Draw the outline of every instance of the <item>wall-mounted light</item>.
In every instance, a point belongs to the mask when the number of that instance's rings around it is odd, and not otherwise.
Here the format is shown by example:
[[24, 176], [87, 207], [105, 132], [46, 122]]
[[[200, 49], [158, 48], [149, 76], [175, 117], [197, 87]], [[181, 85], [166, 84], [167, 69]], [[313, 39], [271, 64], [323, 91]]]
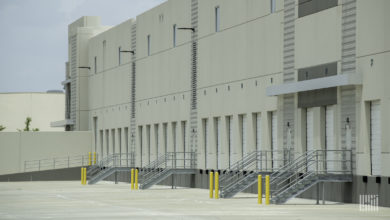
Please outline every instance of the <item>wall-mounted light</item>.
[[350, 120], [348, 116], [346, 119], [346, 123], [349, 124], [350, 122]]
[[135, 51], [131, 50], [132, 51], [125, 50], [121, 50], [118, 52], [126, 53], [130, 53], [134, 55], [135, 53]]
[[370, 61], [370, 66], [372, 67], [374, 63], [374, 60], [372, 58]]
[[176, 29], [181, 30], [192, 30], [190, 31], [195, 32], [195, 28], [190, 27], [192, 28], [186, 27], [181, 27]]
[[91, 67], [84, 66], [80, 66], [80, 67], [77, 68], [84, 69], [89, 69], [90, 71]]

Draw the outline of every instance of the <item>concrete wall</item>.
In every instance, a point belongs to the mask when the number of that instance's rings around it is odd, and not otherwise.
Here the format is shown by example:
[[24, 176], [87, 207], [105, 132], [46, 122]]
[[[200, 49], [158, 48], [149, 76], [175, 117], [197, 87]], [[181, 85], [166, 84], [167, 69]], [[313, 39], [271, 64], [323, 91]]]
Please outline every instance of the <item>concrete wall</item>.
[[50, 122], [63, 120], [65, 116], [65, 95], [62, 93], [0, 93], [0, 125], [7, 127], [4, 131], [16, 132], [18, 128], [22, 130], [25, 128], [25, 121], [27, 117], [31, 117], [32, 121], [30, 125], [30, 129], [37, 128], [41, 131], [63, 131], [65, 128], [58, 128], [50, 127]]
[[74, 167], [70, 168], [67, 168], [51, 170], [40, 171], [30, 172], [11, 174], [0, 175], [0, 182], [15, 181], [67, 181], [71, 181], [80, 180], [81, 176], [81, 167]]
[[86, 132], [0, 132], [0, 174], [7, 174], [24, 172], [24, 162], [26, 161], [44, 159], [50, 159], [55, 157], [59, 157], [87, 155], [92, 149], [92, 133], [88, 131]]

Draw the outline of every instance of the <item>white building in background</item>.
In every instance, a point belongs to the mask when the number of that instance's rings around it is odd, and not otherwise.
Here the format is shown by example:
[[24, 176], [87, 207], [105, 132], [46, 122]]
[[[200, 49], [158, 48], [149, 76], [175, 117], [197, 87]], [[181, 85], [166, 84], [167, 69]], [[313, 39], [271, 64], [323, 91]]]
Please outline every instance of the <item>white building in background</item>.
[[[142, 167], [166, 152], [197, 152], [197, 169], [224, 169], [254, 150], [268, 150], [274, 152], [290, 149], [297, 154], [316, 149], [333, 150], [350, 149], [352, 153], [354, 184], [358, 184], [351, 193], [367, 192], [367, 188], [385, 187], [388, 182], [390, 161], [390, 137], [385, 131], [389, 130], [390, 118], [386, 113], [389, 109], [389, 88], [385, 86], [390, 80], [386, 71], [390, 68], [390, 27], [386, 22], [390, 20], [390, 1], [340, 0], [321, 1], [281, 0], [244, 0], [240, 1], [214, 0], [170, 0], [138, 16], [113, 27], [101, 27], [99, 17], [83, 17], [69, 25], [69, 61], [64, 84], [66, 91], [66, 120], [63, 124], [70, 130], [92, 130], [94, 135], [94, 150], [103, 156], [117, 152], [136, 152], [136, 166]], [[379, 177], [367, 181], [367, 176]], [[275, 161], [274, 166], [281, 166], [281, 162]], [[353, 188], [342, 190], [341, 194]]]
[[55, 91], [49, 91], [45, 93], [36, 92], [4, 93], [0, 93], [0, 125], [6, 127], [3, 131], [15, 132], [18, 129], [24, 130], [25, 126], [26, 117], [31, 117], [32, 120], [30, 125], [30, 129], [37, 128], [41, 131], [64, 131], [64, 127], [51, 127], [51, 122], [61, 120], [63, 120], [65, 115], [65, 95], [63, 92]]

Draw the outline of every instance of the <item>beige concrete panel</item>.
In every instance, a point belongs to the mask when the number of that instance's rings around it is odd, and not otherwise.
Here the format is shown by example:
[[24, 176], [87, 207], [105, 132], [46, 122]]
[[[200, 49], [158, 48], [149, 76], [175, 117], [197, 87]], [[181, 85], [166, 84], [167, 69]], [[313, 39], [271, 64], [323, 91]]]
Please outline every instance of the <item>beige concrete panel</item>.
[[20, 141], [20, 137], [21, 133], [19, 132], [6, 132], [2, 131], [0, 134], [0, 174], [4, 174], [15, 173], [21, 172], [24, 167], [25, 166], [21, 166], [20, 159], [21, 159], [20, 148], [21, 148]]
[[[220, 10], [220, 30], [222, 31], [233, 27], [251, 20], [257, 19], [265, 16], [270, 15], [270, 1], [246, 0], [242, 1], [226, 0], [214, 0], [210, 1], [199, 1], [199, 36], [202, 37], [211, 34], [215, 33], [215, 7], [219, 6]], [[283, 4], [280, 0], [277, 4], [276, 10], [280, 10]]]
[[356, 18], [357, 26], [357, 57], [361, 56], [378, 53], [390, 50], [390, 28], [387, 22], [390, 20], [390, 16], [388, 12], [390, 9], [390, 2], [386, 0], [378, 0], [374, 2], [362, 0], [357, 0], [357, 14]]
[[295, 68], [301, 68], [337, 61], [341, 59], [341, 6], [337, 6], [314, 14], [312, 15], [303, 17], [296, 20], [295, 29]]

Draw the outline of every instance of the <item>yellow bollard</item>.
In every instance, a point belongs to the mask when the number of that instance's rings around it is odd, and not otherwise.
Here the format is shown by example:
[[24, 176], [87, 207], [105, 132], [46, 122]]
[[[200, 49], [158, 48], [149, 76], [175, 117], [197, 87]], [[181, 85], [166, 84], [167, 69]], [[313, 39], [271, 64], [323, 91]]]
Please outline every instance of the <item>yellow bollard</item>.
[[262, 175], [258, 175], [258, 204], [262, 204]]
[[134, 190], [134, 170], [132, 167], [131, 172], [131, 189]]
[[93, 164], [95, 165], [97, 160], [96, 155], [97, 157], [96, 152], [94, 152], [93, 159]]
[[81, 171], [81, 183], [83, 186], [84, 182], [84, 170], [82, 166]]
[[88, 184], [87, 183], [87, 169], [85, 166], [84, 171], [84, 185]]
[[88, 165], [91, 166], [92, 165], [92, 161], [91, 152], [89, 152], [89, 156]]
[[138, 169], [135, 169], [135, 189], [138, 190]]
[[212, 198], [213, 198], [213, 172], [210, 172], [209, 177], [209, 197]]
[[219, 173], [217, 172], [215, 172], [215, 199], [219, 199]]
[[265, 194], [266, 199], [265, 197], [266, 201], [265, 200], [267, 206], [268, 205], [270, 204], [270, 182], [269, 175], [266, 175], [266, 180], [265, 178], [266, 184], [266, 196]]

